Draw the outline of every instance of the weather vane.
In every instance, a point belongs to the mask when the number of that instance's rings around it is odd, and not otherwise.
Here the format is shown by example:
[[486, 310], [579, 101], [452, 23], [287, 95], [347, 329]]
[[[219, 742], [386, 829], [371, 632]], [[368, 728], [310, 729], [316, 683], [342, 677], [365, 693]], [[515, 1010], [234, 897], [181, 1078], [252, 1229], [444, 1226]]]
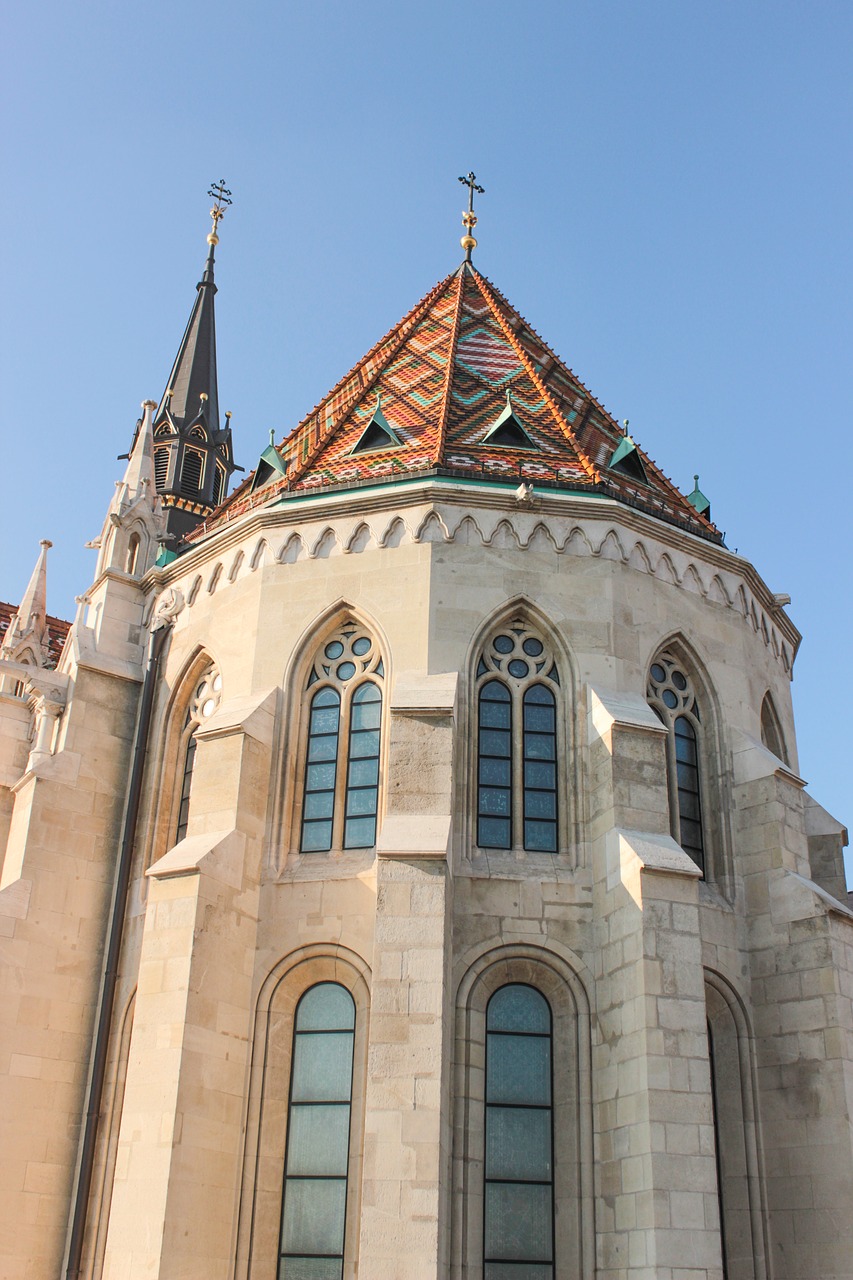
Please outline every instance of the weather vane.
[[214, 205], [210, 212], [212, 220], [212, 230], [208, 237], [208, 243], [215, 245], [219, 243], [218, 234], [218, 223], [224, 216], [228, 206], [232, 205], [231, 192], [225, 185], [224, 179], [220, 179], [218, 183], [212, 184], [207, 193], [214, 201]]
[[484, 195], [485, 189], [476, 183], [476, 175], [470, 171], [466, 177], [460, 176], [458, 180], [469, 189], [468, 211], [463, 212], [462, 221], [467, 233], [461, 239], [460, 244], [466, 252], [466, 261], [470, 262], [473, 249], [477, 247], [477, 241], [472, 234], [478, 220], [473, 210], [474, 191]]

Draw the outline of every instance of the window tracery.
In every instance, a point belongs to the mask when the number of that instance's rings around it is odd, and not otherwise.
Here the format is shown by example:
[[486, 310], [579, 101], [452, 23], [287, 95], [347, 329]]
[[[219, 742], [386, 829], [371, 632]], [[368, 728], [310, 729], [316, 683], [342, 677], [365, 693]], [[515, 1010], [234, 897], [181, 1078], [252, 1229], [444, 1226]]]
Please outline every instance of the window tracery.
[[349, 618], [324, 644], [311, 667], [306, 684], [306, 693], [310, 692], [301, 823], [300, 851], [304, 853], [327, 852], [335, 848], [349, 849], [370, 848], [375, 844], [378, 805], [384, 666], [380, 649], [364, 627]]
[[185, 837], [188, 829], [191, 793], [197, 743], [195, 734], [200, 725], [212, 716], [221, 702], [222, 678], [215, 664], [211, 664], [203, 673], [197, 683], [187, 710], [182, 737], [184, 745], [180, 793], [175, 838], [176, 843]]
[[480, 848], [535, 851], [556, 853], [558, 848], [558, 720], [557, 691], [561, 685], [558, 669], [546, 643], [520, 616], [494, 632], [480, 654], [477, 667], [477, 843]]
[[646, 698], [668, 730], [667, 749], [669, 797], [672, 834], [705, 875], [705, 842], [703, 818], [701, 763], [702, 726], [699, 702], [694, 684], [687, 672], [684, 663], [672, 652], [663, 652], [656, 657], [650, 667]]

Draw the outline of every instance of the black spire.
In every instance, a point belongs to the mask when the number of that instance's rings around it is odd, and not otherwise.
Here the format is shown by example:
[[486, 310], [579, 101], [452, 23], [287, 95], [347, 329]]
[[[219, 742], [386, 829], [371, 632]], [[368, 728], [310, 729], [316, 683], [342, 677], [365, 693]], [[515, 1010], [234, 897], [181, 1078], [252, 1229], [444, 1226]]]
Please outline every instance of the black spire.
[[180, 539], [193, 529], [225, 499], [229, 477], [235, 469], [229, 420], [220, 428], [217, 373], [214, 299], [217, 289], [214, 279], [214, 255], [218, 239], [218, 224], [232, 200], [223, 180], [209, 191], [215, 202], [211, 212], [213, 226], [208, 238], [209, 251], [189, 320], [153, 423], [155, 483], [167, 513], [167, 532]]

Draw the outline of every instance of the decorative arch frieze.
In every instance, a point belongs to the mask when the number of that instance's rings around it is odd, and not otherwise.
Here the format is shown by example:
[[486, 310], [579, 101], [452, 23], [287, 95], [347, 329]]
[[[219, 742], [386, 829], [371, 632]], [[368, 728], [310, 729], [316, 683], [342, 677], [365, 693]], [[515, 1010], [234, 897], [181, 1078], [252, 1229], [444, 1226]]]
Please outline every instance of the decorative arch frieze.
[[[412, 529], [399, 514], [393, 515], [383, 529], [359, 517], [348, 530], [327, 524], [306, 542], [306, 536], [294, 529], [285, 538], [275, 555], [266, 535], [254, 542], [249, 566], [253, 571], [270, 556], [281, 565], [339, 554], [358, 554], [369, 549], [397, 547], [406, 542], [439, 542], [508, 549], [527, 549], [570, 556], [599, 558], [619, 563], [740, 614], [789, 675], [791, 668], [790, 648], [779, 636], [771, 618], [761, 608], [745, 584], [718, 570], [706, 579], [702, 566], [684, 555], [659, 550], [638, 537], [628, 541], [624, 531], [610, 525], [594, 545], [586, 528], [577, 524], [568, 527], [559, 519], [548, 523], [526, 511], [510, 517], [500, 512], [466, 513], [453, 525], [446, 523], [443, 512], [429, 509]], [[208, 579], [207, 591], [212, 593], [220, 583], [223, 566], [218, 562]], [[192, 605], [200, 590], [197, 577], [187, 591], [187, 604]], [[233, 563], [226, 581], [233, 581], [246, 561], [241, 561], [236, 571]], [[249, 554], [248, 547], [242, 549], [245, 557]]]

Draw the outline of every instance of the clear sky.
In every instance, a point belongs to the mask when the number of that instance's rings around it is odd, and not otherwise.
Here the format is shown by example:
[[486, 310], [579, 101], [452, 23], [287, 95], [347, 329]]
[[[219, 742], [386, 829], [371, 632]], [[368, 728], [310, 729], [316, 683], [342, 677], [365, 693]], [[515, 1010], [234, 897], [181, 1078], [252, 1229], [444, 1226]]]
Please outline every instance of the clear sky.
[[203, 265], [210, 181], [224, 175], [235, 199], [222, 228], [217, 271], [220, 405], [232, 411], [237, 460], [251, 468], [273, 429], [283, 436], [369, 346], [458, 262], [462, 190], [455, 178], [473, 167], [483, 186], [477, 263], [685, 492], [696, 471], [730, 547], [751, 558], [772, 590], [791, 594], [790, 614], [804, 635], [794, 683], [801, 770], [816, 798], [843, 821], [851, 821], [851, 576], [848, 540], [851, 479], [851, 228], [853, 224], [853, 7], [848, 0], [596, 0], [391, 3], [384, 0], [244, 3], [151, 0], [137, 5], [47, 0], [6, 8], [0, 87], [3, 120], [3, 299], [0, 344], [3, 426], [2, 599], [19, 600], [43, 536], [54, 540], [49, 573], [50, 611], [69, 618], [95, 567], [83, 543], [98, 533], [142, 400], [162, 393]]

